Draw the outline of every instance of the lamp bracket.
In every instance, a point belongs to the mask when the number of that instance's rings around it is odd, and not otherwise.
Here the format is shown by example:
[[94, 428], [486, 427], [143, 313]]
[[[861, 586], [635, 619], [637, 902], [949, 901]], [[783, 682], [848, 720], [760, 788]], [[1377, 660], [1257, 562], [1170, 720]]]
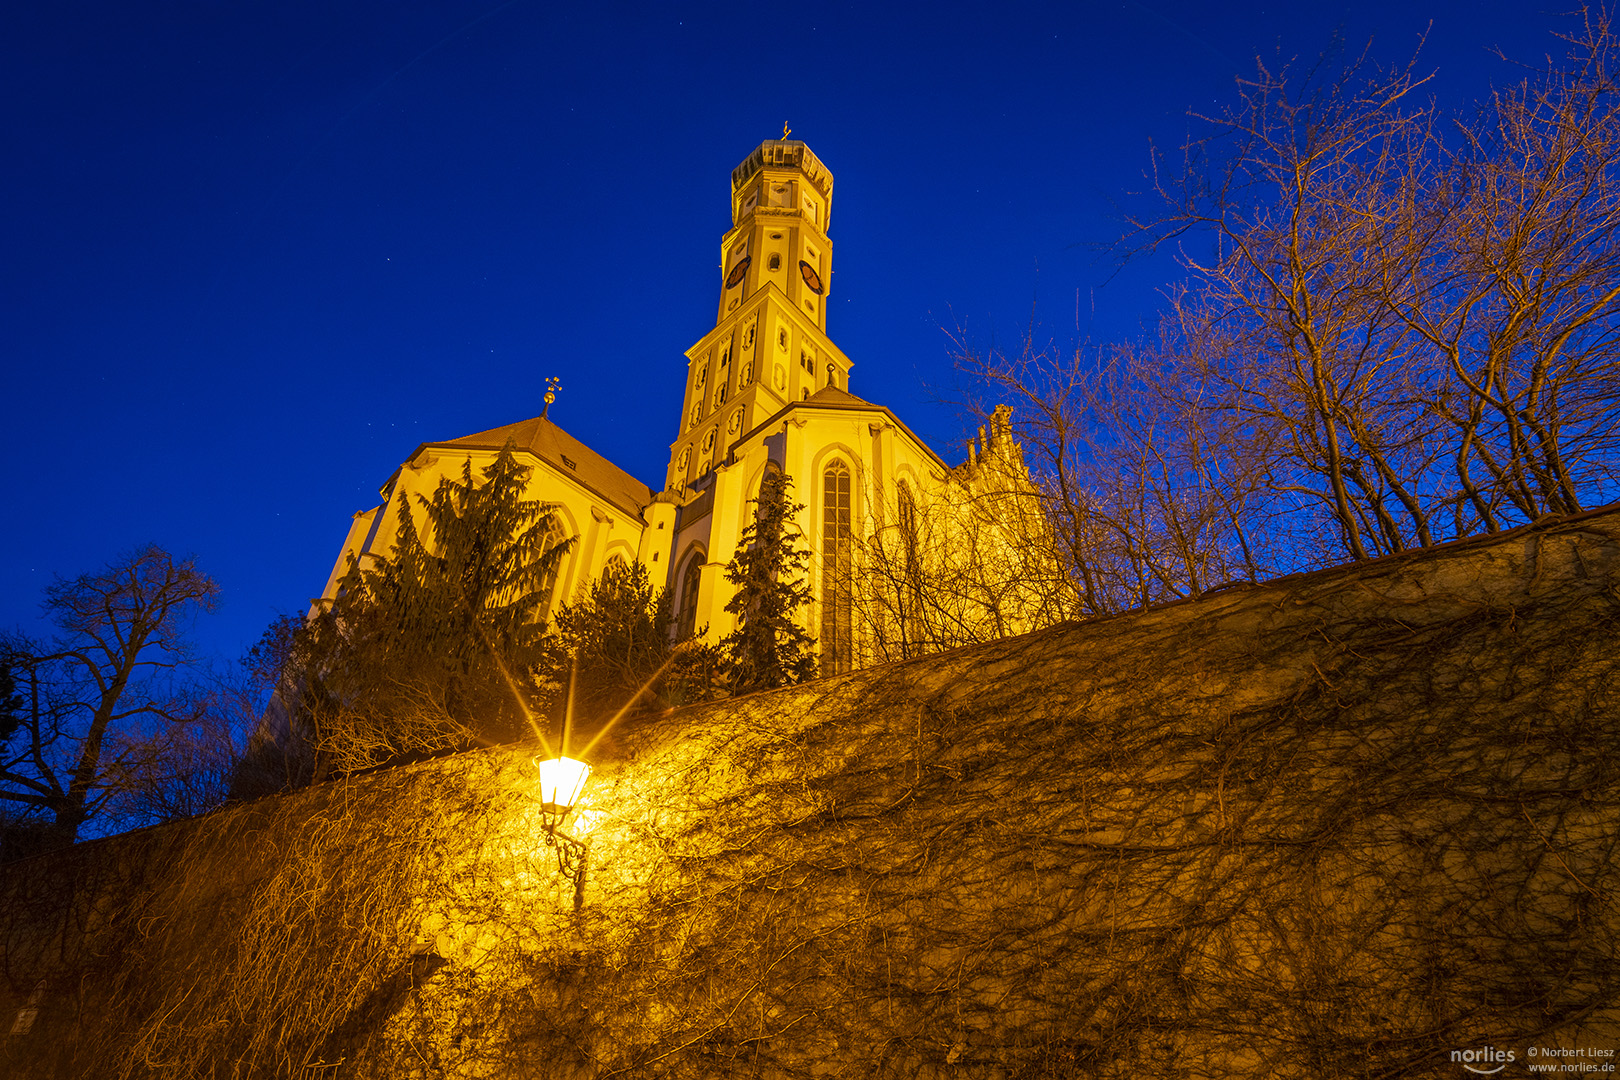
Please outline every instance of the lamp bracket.
[[589, 848], [587, 843], [559, 831], [556, 825], [548, 822], [543, 833], [547, 845], [553, 847], [557, 852], [559, 872], [572, 880], [574, 887], [574, 909], [577, 913], [583, 907]]

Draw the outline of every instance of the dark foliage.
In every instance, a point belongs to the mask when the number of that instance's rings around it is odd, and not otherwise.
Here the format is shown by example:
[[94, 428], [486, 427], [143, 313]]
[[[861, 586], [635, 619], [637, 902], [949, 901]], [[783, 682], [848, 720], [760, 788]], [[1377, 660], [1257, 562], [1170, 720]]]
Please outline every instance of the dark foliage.
[[533, 731], [529, 704], [546, 693], [538, 678], [548, 655], [544, 616], [556, 567], [570, 541], [558, 542], [554, 517], [542, 502], [525, 497], [529, 469], [518, 462], [511, 443], [477, 476], [468, 460], [459, 481], [443, 478], [432, 496], [401, 508], [393, 553], [351, 566], [335, 599], [284, 643], [266, 642], [266, 650], [289, 652], [290, 669], [283, 688], [290, 729], [315, 753], [317, 777], [332, 768], [348, 770], [476, 744], [511, 741]]
[[744, 532], [741, 545], [725, 571], [726, 580], [738, 588], [723, 610], [738, 616], [739, 627], [720, 643], [729, 668], [732, 692], [740, 693], [803, 682], [815, 675], [814, 639], [800, 627], [794, 615], [812, 599], [804, 576], [810, 552], [800, 544], [792, 518], [805, 508], [791, 501], [791, 477], [770, 469], [762, 480], [753, 521]]
[[[667, 591], [654, 589], [643, 564], [610, 563], [578, 603], [561, 607], [556, 618], [557, 660], [551, 681], [561, 686], [573, 677], [574, 721], [582, 733], [592, 731], [620, 715], [643, 715], [714, 696], [714, 680], [703, 679], [704, 666], [715, 667], [714, 649], [697, 641], [673, 644], [671, 603]], [[554, 729], [558, 723], [566, 694], [559, 690], [550, 710]]]

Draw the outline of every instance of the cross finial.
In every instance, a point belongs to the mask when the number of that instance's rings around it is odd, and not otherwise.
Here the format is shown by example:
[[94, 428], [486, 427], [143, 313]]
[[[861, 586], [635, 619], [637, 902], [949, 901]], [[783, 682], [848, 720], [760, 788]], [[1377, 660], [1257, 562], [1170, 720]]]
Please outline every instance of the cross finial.
[[557, 377], [547, 377], [546, 382], [547, 387], [544, 397], [545, 407], [542, 412], [542, 418], [545, 418], [549, 410], [550, 405], [556, 400], [557, 392], [560, 388], [560, 379]]
[[786, 141], [791, 132], [787, 122], [784, 120], [783, 128], [782, 139]]

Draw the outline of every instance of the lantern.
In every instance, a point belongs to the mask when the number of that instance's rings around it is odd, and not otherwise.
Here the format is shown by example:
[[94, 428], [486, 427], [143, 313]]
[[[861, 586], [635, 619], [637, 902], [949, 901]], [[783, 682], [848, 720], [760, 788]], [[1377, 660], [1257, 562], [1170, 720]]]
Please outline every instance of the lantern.
[[591, 772], [590, 765], [572, 758], [557, 757], [546, 759], [536, 759], [540, 780], [540, 798], [543, 813], [549, 819], [554, 818], [559, 824], [578, 802], [584, 786]]

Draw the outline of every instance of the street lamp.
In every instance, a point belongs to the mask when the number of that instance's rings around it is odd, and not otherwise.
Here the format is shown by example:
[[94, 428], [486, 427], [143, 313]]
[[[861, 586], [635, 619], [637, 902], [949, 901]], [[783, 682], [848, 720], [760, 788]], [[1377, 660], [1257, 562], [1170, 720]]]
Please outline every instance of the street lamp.
[[534, 759], [539, 772], [541, 813], [545, 843], [557, 850], [559, 870], [572, 879], [574, 886], [574, 910], [579, 911], [583, 905], [588, 849], [587, 844], [560, 831], [560, 826], [578, 802], [591, 770], [588, 764], [575, 759], [560, 756], [554, 758]]

